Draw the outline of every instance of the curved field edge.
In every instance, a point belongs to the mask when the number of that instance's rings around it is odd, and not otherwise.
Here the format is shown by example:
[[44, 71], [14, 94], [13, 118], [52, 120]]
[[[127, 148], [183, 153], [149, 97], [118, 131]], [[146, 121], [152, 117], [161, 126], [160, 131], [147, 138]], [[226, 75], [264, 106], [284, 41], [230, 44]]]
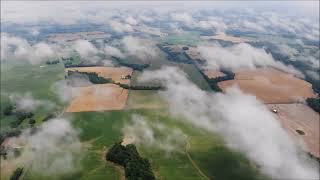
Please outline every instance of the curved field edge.
[[[158, 179], [197, 179], [201, 180], [209, 178], [212, 179], [266, 179], [257, 170], [242, 154], [228, 150], [225, 146], [222, 138], [217, 135], [197, 129], [192, 126], [170, 117], [166, 111], [162, 110], [126, 110], [122, 111], [102, 112], [93, 112], [75, 113], [71, 114], [73, 124], [81, 130], [80, 138], [86, 150], [86, 152], [82, 160], [80, 171], [66, 176], [54, 177], [46, 178], [50, 179], [120, 179], [119, 172], [117, 168], [106, 162], [102, 154], [104, 150], [111, 146], [116, 142], [121, 140], [123, 136], [122, 129], [123, 125], [129, 122], [132, 114], [138, 114], [144, 116], [149, 123], [160, 122], [169, 127], [175, 128], [179, 128], [187, 135], [190, 146], [186, 152], [185, 146], [180, 149], [169, 153], [154, 147], [143, 145], [137, 145], [138, 149], [142, 156], [148, 158]], [[27, 172], [23, 179], [39, 179], [39, 176], [34, 175], [32, 172]], [[203, 174], [199, 173], [200, 170]]]

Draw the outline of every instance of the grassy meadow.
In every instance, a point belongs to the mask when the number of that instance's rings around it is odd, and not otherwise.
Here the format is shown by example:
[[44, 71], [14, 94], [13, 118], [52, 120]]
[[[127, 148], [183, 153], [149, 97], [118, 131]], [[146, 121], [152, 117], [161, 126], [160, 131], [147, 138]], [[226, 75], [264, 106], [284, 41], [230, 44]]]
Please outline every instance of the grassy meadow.
[[[123, 134], [122, 129], [125, 124], [131, 122], [131, 116], [134, 114], [142, 115], [150, 124], [160, 123], [169, 128], [178, 128], [188, 137], [185, 145], [169, 153], [156, 147], [152, 147], [142, 144], [138, 144], [137, 147], [142, 157], [148, 158], [158, 179], [188, 179], [192, 180], [213, 179], [225, 180], [242, 179], [264, 179], [244, 156], [237, 152], [230, 151], [225, 145], [220, 136], [194, 127], [183, 120], [170, 115], [167, 110], [167, 106], [156, 91], [130, 91], [129, 96], [125, 110], [102, 112], [65, 113], [64, 116], [68, 117], [75, 127], [81, 131], [79, 135], [83, 148], [83, 156], [79, 156], [81, 169], [72, 173], [56, 176], [45, 176], [32, 171], [27, 166], [22, 178], [22, 180], [52, 179], [62, 179], [69, 180], [73, 179], [86, 180], [119, 179], [123, 178], [123, 172], [117, 167], [112, 164], [105, 161], [104, 156], [105, 151], [115, 143], [123, 138]], [[34, 97], [38, 99], [52, 101], [59, 106], [54, 111], [62, 110], [64, 105], [59, 103], [56, 95], [52, 89], [52, 84], [59, 80], [64, 79], [64, 70], [62, 64], [45, 66], [40, 69], [40, 65], [16, 64], [14, 62], [3, 65], [1, 71], [2, 75], [1, 82], [1, 105], [6, 105], [9, 100], [7, 96], [8, 93], [20, 93], [31, 92]], [[180, 66], [188, 75], [191, 80], [204, 90], [208, 89], [206, 82], [201, 78], [201, 74], [194, 69], [192, 65], [187, 64]], [[51, 113], [39, 108], [34, 114], [38, 124], [42, 123], [42, 118], [49, 113]], [[5, 126], [9, 124], [13, 117], [1, 117], [1, 125]], [[157, 105], [164, 106], [159, 109], [155, 108], [141, 108], [141, 105], [150, 106]], [[155, 137], [166, 136], [159, 131], [155, 131]], [[133, 82], [134, 84], [139, 73], [133, 76]], [[28, 126], [27, 122], [21, 126], [24, 128]]]

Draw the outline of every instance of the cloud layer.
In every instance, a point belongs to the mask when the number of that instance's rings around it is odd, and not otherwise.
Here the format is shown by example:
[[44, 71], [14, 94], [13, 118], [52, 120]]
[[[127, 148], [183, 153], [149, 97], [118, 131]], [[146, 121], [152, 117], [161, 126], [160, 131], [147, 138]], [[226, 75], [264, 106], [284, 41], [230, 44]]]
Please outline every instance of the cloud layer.
[[124, 137], [129, 137], [134, 139], [135, 144], [147, 146], [161, 149], [169, 153], [173, 151], [182, 150], [185, 145], [187, 140], [187, 136], [179, 129], [175, 128], [170, 128], [159, 122], [155, 122], [151, 123], [145, 119], [145, 117], [138, 115], [132, 115], [131, 123], [126, 123], [122, 129]]
[[183, 71], [173, 67], [165, 67], [156, 71], [144, 72], [139, 81], [160, 81], [167, 87], [167, 91], [161, 92], [162, 96], [166, 98], [170, 105], [170, 109], [173, 115], [178, 116], [183, 116], [186, 121], [206, 130], [222, 134], [228, 146], [233, 149], [244, 153], [250, 160], [259, 165], [262, 171], [271, 177], [277, 179], [315, 179], [319, 178], [318, 166], [308, 158], [306, 154], [302, 152], [302, 148], [286, 133], [274, 115], [261, 103], [253, 96], [244, 94], [239, 90], [235, 88], [229, 90], [224, 94], [217, 93], [215, 94], [209, 94], [203, 91], [189, 81]]
[[44, 123], [39, 127], [35, 130], [27, 129], [18, 137], [9, 138], [9, 142], [12, 147], [22, 147], [20, 156], [16, 158], [12, 157], [15, 156], [9, 152], [8, 159], [1, 162], [4, 166], [8, 163], [13, 164], [30, 164], [30, 171], [34, 173], [39, 174], [46, 176], [54, 175], [57, 176], [69, 173], [75, 172], [81, 168], [80, 164], [81, 156], [83, 152], [80, 141], [78, 138], [79, 131], [73, 127], [69, 120], [60, 118], [58, 119], [52, 119]]
[[230, 47], [222, 47], [218, 45], [208, 46], [198, 46], [198, 50], [200, 54], [207, 62], [206, 67], [210, 69], [218, 69], [222, 68], [231, 70], [235, 72], [240, 69], [253, 69], [259, 67], [272, 67], [293, 74], [303, 78], [303, 74], [292, 66], [287, 66], [280, 62], [273, 59], [272, 55], [267, 53], [264, 49], [259, 49], [255, 48], [250, 45], [245, 43], [240, 43], [242, 44], [237, 44]]

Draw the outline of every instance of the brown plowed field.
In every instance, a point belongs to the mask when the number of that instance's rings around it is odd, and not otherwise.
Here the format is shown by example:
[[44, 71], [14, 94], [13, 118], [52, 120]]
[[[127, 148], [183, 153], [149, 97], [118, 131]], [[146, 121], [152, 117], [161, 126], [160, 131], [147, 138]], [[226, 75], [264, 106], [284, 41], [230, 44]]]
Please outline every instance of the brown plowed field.
[[225, 76], [225, 74], [217, 70], [204, 70], [203, 73], [209, 78], [215, 78]]
[[244, 92], [250, 94], [255, 95], [257, 98], [265, 103], [294, 103], [306, 98], [312, 97], [316, 97], [316, 95], [313, 91], [311, 84], [294, 76], [274, 69], [268, 68], [258, 68], [260, 69], [251, 70], [239, 71], [236, 75], [234, 80], [223, 81], [218, 83], [218, 86], [225, 92], [227, 88], [236, 85]]
[[[277, 115], [283, 127], [292, 135], [300, 139], [302, 139], [305, 144], [308, 151], [316, 157], [320, 157], [320, 140], [319, 131], [320, 123], [319, 114], [311, 109], [307, 105], [295, 103], [296, 104], [270, 104], [266, 105], [272, 110], [274, 109], [277, 110]], [[301, 135], [295, 131], [299, 130], [304, 131], [305, 135]]]
[[94, 111], [117, 110], [123, 109], [126, 103], [128, 95], [128, 90], [122, 88], [117, 85], [113, 84], [100, 84], [96, 85], [82, 87], [73, 87], [72, 92], [76, 95], [66, 110], [66, 112], [79, 112]]

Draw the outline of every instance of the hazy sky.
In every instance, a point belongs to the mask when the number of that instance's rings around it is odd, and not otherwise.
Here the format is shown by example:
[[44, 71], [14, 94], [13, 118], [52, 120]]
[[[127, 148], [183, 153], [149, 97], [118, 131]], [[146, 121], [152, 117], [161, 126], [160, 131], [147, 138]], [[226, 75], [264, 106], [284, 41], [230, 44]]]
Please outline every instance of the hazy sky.
[[38, 16], [39, 14], [54, 15], [58, 15], [57, 12], [63, 11], [91, 11], [96, 9], [117, 8], [126, 8], [130, 9], [139, 8], [154, 7], [158, 9], [166, 9], [168, 8], [192, 10], [196, 8], [239, 9], [237, 10], [254, 9], [263, 9], [269, 11], [276, 11], [298, 15], [300, 16], [304, 15], [319, 17], [319, 1], [255, 1], [230, 1], [226, 2], [220, 1], [171, 1], [170, 2], [166, 1], [122, 1], [118, 2], [114, 1], [49, 1], [42, 2], [38, 1], [1, 1], [1, 14], [3, 19], [22, 18], [22, 17], [27, 18], [30, 16]]

